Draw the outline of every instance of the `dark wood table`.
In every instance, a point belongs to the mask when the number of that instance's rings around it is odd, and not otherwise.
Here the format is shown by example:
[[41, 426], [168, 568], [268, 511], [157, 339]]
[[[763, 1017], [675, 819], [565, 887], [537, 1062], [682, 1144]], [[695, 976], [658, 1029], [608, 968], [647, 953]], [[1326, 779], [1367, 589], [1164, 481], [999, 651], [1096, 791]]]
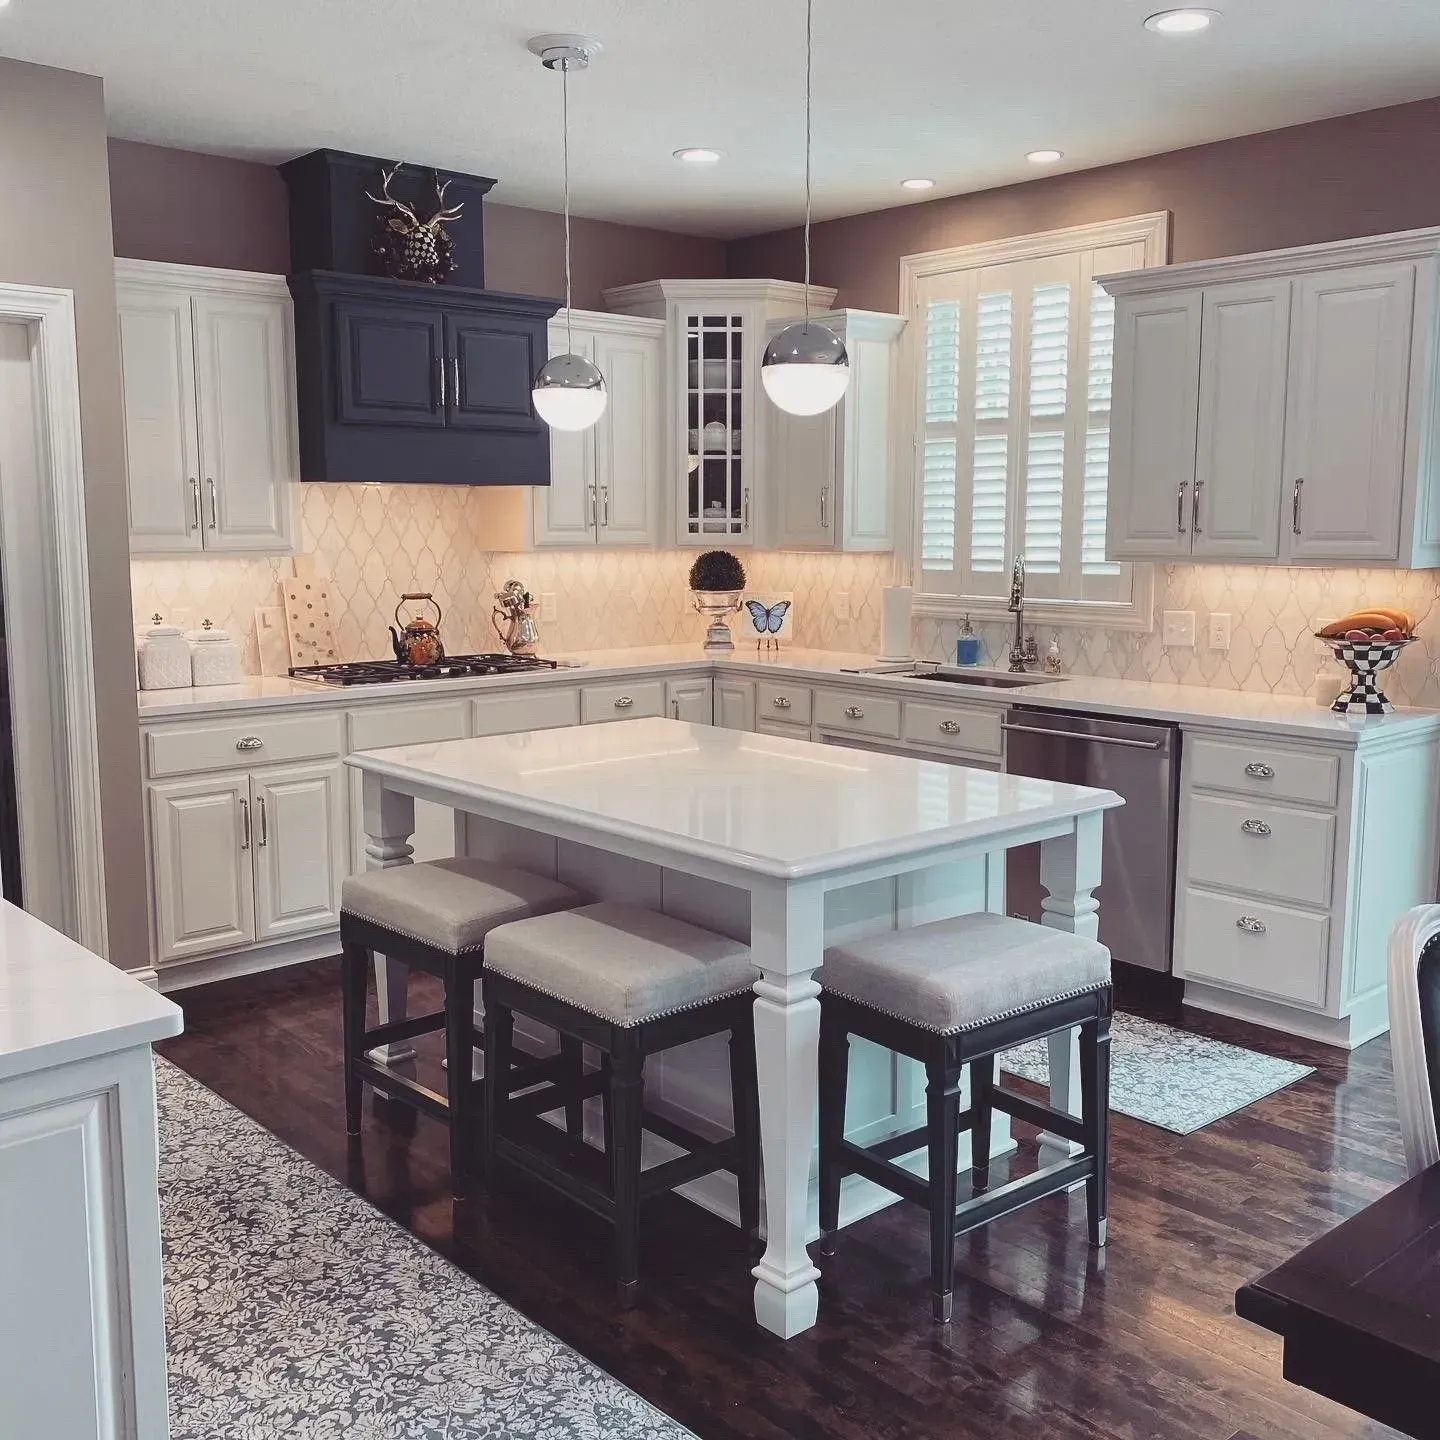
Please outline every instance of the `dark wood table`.
[[1236, 1314], [1284, 1337], [1283, 1377], [1416, 1437], [1440, 1437], [1440, 1164], [1416, 1176], [1236, 1293]]

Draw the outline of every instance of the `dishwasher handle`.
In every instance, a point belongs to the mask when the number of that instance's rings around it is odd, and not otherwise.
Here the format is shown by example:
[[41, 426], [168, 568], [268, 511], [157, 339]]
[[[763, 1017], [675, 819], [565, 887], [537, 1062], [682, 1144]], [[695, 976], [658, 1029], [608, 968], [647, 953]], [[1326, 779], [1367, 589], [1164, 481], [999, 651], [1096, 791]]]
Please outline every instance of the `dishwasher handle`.
[[1001, 729], [1006, 732], [1038, 735], [1050, 738], [1068, 739], [1087, 744], [1097, 744], [1155, 751], [1166, 749], [1167, 739], [1146, 740], [1086, 733], [1013, 723], [1002, 719]]

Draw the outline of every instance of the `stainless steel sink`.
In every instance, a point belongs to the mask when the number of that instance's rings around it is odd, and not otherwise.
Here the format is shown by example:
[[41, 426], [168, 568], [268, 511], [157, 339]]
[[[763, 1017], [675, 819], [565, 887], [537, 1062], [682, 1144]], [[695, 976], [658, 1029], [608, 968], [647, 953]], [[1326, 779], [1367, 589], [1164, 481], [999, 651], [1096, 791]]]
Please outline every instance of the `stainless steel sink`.
[[898, 678], [911, 678], [987, 688], [1011, 689], [1049, 683], [1063, 677], [1038, 674], [1005, 674], [983, 671], [979, 672], [955, 668], [938, 668], [905, 672]]

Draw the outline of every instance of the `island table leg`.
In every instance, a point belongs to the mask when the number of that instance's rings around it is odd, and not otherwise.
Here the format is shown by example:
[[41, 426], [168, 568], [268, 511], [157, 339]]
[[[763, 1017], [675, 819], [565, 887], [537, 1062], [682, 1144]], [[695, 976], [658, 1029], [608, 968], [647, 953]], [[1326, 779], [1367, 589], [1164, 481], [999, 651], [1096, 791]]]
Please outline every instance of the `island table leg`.
[[[363, 820], [366, 837], [365, 851], [367, 871], [413, 864], [413, 848], [409, 842], [416, 826], [413, 796], [385, 788], [382, 777], [366, 772], [363, 777]], [[407, 1019], [408, 1001], [408, 967], [376, 952], [374, 959], [379, 1023], [383, 1025]], [[378, 1061], [392, 1065], [413, 1061], [416, 1053], [413, 1045], [407, 1041], [382, 1047], [373, 1053]]]
[[[1074, 829], [1066, 835], [1043, 841], [1041, 846], [1042, 924], [1092, 939], [1098, 936], [1098, 904], [1092, 892], [1100, 885], [1103, 811], [1077, 817]], [[1054, 1109], [1078, 1116], [1080, 1108], [1078, 1028], [1049, 1036], [1050, 1103]], [[1062, 1161], [1082, 1147], [1048, 1131], [1040, 1135], [1040, 1157], [1043, 1165]]]
[[810, 1167], [816, 1132], [818, 1079], [819, 986], [812, 976], [822, 961], [824, 942], [824, 894], [818, 883], [776, 884], [754, 890], [751, 896], [751, 955], [762, 976], [756, 983], [754, 1015], [767, 1245], [755, 1269], [754, 1313], [760, 1326], [787, 1339], [813, 1326], [817, 1318], [819, 1273], [806, 1249]]

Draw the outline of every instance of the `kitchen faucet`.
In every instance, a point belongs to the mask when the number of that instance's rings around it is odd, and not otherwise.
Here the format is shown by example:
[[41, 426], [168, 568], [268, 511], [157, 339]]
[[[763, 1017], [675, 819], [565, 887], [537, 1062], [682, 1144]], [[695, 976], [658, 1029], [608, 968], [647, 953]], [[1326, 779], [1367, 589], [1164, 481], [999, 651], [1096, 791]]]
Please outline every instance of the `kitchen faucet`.
[[1023, 638], [1024, 618], [1025, 558], [1022, 551], [1015, 556], [1012, 572], [1008, 609], [1015, 614], [1015, 630], [1008, 657], [1008, 670], [1013, 673], [1024, 673], [1039, 662], [1038, 645], [1033, 635], [1027, 640]]

